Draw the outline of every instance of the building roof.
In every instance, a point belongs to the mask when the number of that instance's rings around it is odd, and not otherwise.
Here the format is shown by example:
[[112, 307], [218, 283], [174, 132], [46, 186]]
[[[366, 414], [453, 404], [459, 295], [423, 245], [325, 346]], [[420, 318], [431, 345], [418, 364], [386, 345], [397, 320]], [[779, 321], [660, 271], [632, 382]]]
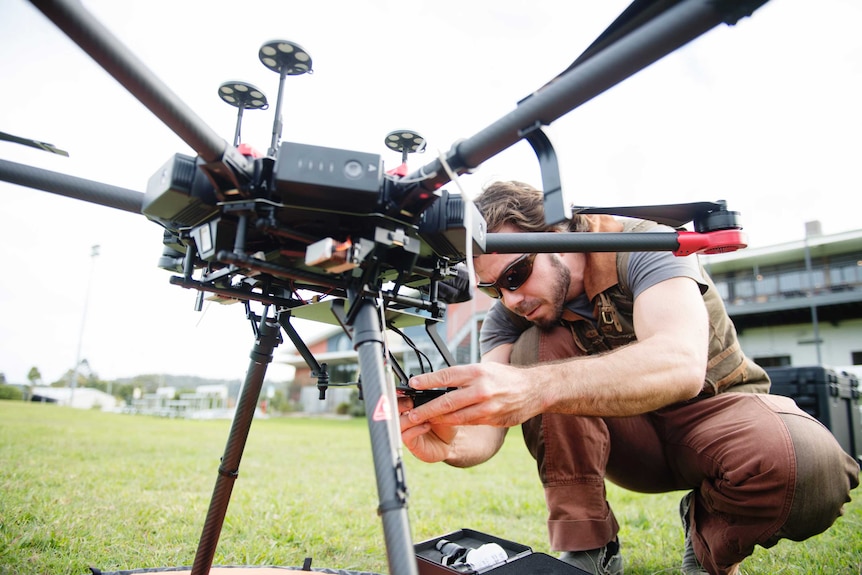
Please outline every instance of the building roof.
[[728, 253], [703, 256], [701, 261], [706, 265], [711, 273], [721, 273], [755, 265], [773, 265], [792, 262], [798, 262], [805, 259], [806, 245], [812, 257], [834, 256], [840, 254], [849, 254], [856, 253], [862, 259], [862, 229], [835, 234], [823, 235], [813, 235], [801, 240], [754, 248], [748, 248]]

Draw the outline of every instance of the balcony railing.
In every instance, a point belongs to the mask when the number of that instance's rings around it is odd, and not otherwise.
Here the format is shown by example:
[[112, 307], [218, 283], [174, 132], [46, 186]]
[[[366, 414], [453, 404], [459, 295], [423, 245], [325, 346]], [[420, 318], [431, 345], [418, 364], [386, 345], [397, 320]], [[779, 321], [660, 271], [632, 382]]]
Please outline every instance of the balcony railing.
[[859, 292], [862, 298], [862, 265], [855, 261], [837, 264], [813, 266], [809, 271], [804, 266], [788, 267], [771, 270], [752, 270], [714, 276], [713, 280], [726, 303], [734, 305], [752, 304], [846, 292]]

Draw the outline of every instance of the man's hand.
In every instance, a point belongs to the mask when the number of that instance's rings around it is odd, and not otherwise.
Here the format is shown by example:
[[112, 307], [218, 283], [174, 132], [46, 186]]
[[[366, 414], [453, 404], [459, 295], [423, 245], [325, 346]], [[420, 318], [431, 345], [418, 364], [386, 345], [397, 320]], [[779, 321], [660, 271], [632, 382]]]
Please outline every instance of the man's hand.
[[402, 436], [402, 440], [409, 451], [422, 461], [430, 463], [443, 461], [450, 457], [452, 444], [458, 432], [457, 428], [444, 425], [433, 425], [427, 422], [414, 423], [410, 421], [409, 415], [413, 404], [409, 397], [399, 397], [398, 401]]
[[418, 390], [444, 387], [455, 389], [430, 402], [410, 410], [406, 414], [409, 425], [416, 426], [427, 422], [436, 425], [460, 426], [469, 425], [484, 425], [498, 427], [509, 427], [517, 425], [542, 412], [541, 397], [533, 389], [525, 369], [497, 363], [483, 363], [451, 367], [431, 373], [420, 375], [411, 379], [410, 386]]
[[[499, 450], [503, 443], [508, 428], [477, 425], [473, 426], [454, 426], [423, 421], [412, 422], [410, 415], [414, 410], [412, 400], [402, 396], [399, 400], [399, 408], [402, 439], [405, 445], [418, 459], [430, 463], [444, 461], [450, 465], [458, 467], [470, 467], [488, 460]], [[433, 403], [441, 398], [438, 398], [428, 403]]]
[[[415, 406], [409, 397], [399, 397], [399, 408], [402, 438], [406, 447], [419, 459], [428, 462], [444, 461], [448, 464], [459, 467], [468, 467], [477, 465], [491, 458], [502, 446], [508, 427], [477, 425], [452, 425], [436, 421], [428, 421], [427, 417], [434, 416], [439, 418], [441, 414], [448, 413], [450, 404], [447, 398], [453, 392], [465, 393], [464, 384], [459, 388], [420, 406]], [[458, 375], [463, 369], [453, 371], [451, 368], [440, 372], [418, 376], [411, 381], [411, 387], [421, 389], [446, 388], [450, 385], [434, 383], [440, 381], [461, 381]], [[483, 357], [483, 362], [490, 361], [507, 364], [512, 344], [504, 344], [486, 353]]]

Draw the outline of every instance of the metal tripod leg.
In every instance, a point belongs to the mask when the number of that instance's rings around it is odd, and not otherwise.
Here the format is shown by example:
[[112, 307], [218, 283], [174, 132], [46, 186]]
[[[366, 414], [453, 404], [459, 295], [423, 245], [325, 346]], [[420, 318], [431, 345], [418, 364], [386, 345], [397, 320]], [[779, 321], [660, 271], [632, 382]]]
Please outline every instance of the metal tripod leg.
[[273, 360], [273, 351], [281, 341], [279, 325], [273, 320], [269, 320], [263, 315], [255, 342], [250, 355], [251, 360], [237, 405], [233, 421], [219, 469], [217, 478], [197, 551], [190, 575], [207, 575], [210, 570], [225, 517], [234, 482], [238, 475], [239, 465], [246, 442], [268, 364]]
[[379, 503], [378, 512], [382, 519], [389, 571], [393, 575], [417, 575], [418, 571], [407, 514], [407, 491], [401, 454], [400, 426], [394, 386], [387, 379], [386, 367], [384, 363], [385, 351], [380, 316], [374, 302], [365, 298], [360, 298], [355, 305], [359, 306], [353, 325], [353, 342], [358, 355], [359, 368], [362, 375], [362, 386], [377, 483]]

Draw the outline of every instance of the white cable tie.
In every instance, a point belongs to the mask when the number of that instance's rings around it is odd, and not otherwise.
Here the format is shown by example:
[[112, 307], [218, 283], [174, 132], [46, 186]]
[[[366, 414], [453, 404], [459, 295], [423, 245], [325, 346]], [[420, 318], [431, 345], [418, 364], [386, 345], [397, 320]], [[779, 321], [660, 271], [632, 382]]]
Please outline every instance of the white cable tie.
[[464, 223], [467, 234], [467, 240], [465, 248], [466, 263], [470, 285], [470, 292], [475, 294], [476, 290], [476, 280], [473, 263], [473, 243], [471, 234], [473, 227], [473, 209], [474, 204], [472, 200], [466, 193], [461, 184], [458, 174], [454, 173], [448, 164], [442, 152], [438, 148], [438, 158], [450, 179], [458, 188], [461, 194], [464, 205]]

